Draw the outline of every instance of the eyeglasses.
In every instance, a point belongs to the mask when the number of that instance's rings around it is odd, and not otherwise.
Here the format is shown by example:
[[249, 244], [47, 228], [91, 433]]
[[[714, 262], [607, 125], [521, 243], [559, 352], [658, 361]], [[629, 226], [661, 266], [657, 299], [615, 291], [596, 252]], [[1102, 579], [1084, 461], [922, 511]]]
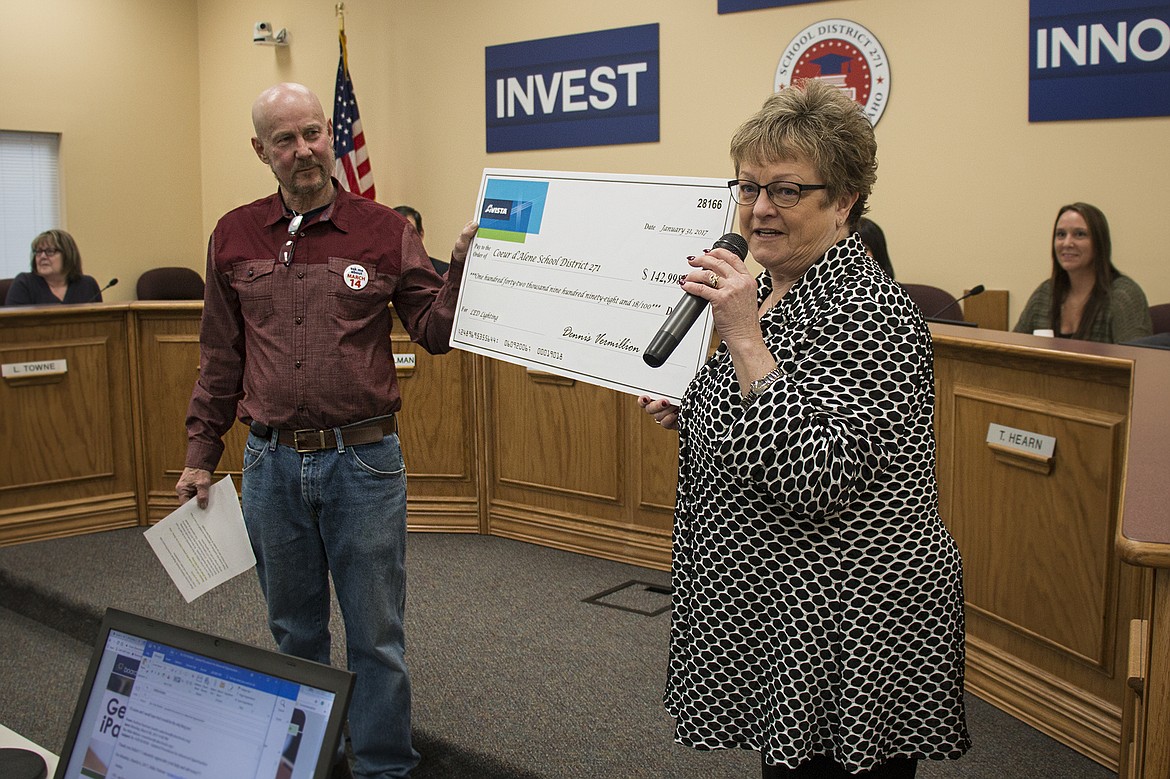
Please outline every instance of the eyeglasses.
[[774, 181], [765, 185], [746, 180], [731, 180], [727, 182], [731, 195], [737, 204], [749, 206], [754, 204], [757, 200], [761, 190], [766, 190], [770, 201], [779, 208], [791, 208], [799, 202], [804, 192], [826, 189], [828, 185], [820, 184], [814, 184], [810, 185], [781, 180]]
[[39, 248], [34, 250], [33, 254], [34, 258], [35, 256], [43, 254], [47, 256], [52, 256], [58, 254], [61, 250], [58, 248]]
[[293, 259], [298, 238], [298, 232], [302, 223], [304, 214], [294, 214], [289, 223], [288, 232], [289, 236], [279, 253], [279, 259], [286, 267], [290, 265]]

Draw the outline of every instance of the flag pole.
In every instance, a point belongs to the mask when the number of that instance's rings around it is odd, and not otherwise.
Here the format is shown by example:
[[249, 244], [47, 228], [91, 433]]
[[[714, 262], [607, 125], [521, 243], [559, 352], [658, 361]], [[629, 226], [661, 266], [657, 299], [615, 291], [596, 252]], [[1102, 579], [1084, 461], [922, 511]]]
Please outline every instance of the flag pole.
[[338, 19], [339, 31], [339, 40], [341, 48], [341, 55], [345, 71], [348, 72], [347, 43], [345, 32], [345, 20], [344, 15], [345, 13], [344, 2], [338, 2], [335, 6], [335, 12]]
[[343, 189], [370, 199], [377, 199], [374, 182], [348, 64], [348, 55], [344, 19], [344, 2], [336, 2], [335, 11], [338, 21], [338, 29], [340, 54], [339, 58], [332, 120], [335, 162], [334, 174]]

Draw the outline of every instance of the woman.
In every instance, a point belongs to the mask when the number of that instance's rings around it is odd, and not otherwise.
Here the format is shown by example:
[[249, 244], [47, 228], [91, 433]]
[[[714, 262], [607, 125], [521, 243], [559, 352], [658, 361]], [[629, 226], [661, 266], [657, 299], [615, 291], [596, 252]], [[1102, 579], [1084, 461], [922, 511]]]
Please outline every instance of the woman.
[[67, 231], [54, 229], [41, 233], [31, 243], [31, 272], [17, 274], [7, 294], [5, 305], [51, 304], [100, 302], [102, 298], [100, 289], [95, 279], [82, 273], [80, 253], [72, 236]]
[[1095, 206], [1078, 202], [1060, 208], [1054, 225], [1052, 243], [1052, 275], [1033, 292], [1015, 327], [1014, 332], [1032, 333], [1036, 330], [1049, 330], [1060, 337], [1109, 343], [1120, 343], [1153, 334], [1147, 299], [1137, 283], [1120, 273], [1111, 262], [1111, 242], [1108, 224], [1104, 214]]
[[731, 144], [740, 230], [764, 272], [755, 280], [741, 259], [721, 248], [692, 259], [683, 289], [708, 300], [723, 342], [687, 388], [680, 407], [644, 396], [638, 402], [661, 426], [679, 430], [679, 473], [673, 541], [671, 650], [664, 703], [676, 722], [676, 740], [699, 749], [748, 748], [761, 752], [764, 777], [912, 777], [921, 758], [958, 758], [969, 746], [963, 704], [964, 634], [960, 555], [939, 517], [935, 473], [931, 336], [915, 304], [865, 253], [864, 244], [848, 228], [863, 213], [876, 173], [876, 144], [869, 120], [838, 88], [813, 80], [775, 93], [737, 132]]
[[857, 231], [865, 247], [867, 254], [877, 262], [891, 279], [895, 279], [895, 273], [888, 252], [885, 236], [880, 226], [868, 218], [863, 217], [858, 220]]

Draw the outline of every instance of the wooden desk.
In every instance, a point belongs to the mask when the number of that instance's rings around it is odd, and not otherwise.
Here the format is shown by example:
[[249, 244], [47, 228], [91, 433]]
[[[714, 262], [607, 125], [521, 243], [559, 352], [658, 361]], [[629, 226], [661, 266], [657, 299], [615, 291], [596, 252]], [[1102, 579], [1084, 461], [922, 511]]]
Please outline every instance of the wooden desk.
[[0, 543], [88, 532], [136, 525], [139, 521], [138, 424], [130, 399], [135, 391], [131, 377], [133, 339], [125, 306], [83, 305], [28, 309], [0, 308], [0, 364], [15, 364], [65, 360], [65, 373], [0, 379], [0, 439], [5, 443], [0, 472]]
[[489, 533], [668, 571], [677, 468], [677, 434], [659, 428], [637, 405], [632, 396], [502, 362], [485, 360], [484, 413], [487, 445], [488, 529]]
[[[460, 352], [433, 357], [409, 341], [399, 324], [392, 334], [395, 355], [413, 357], [415, 365], [398, 369], [403, 408], [399, 424], [408, 471], [408, 519], [410, 530], [490, 533], [663, 569], [668, 567], [677, 455], [675, 436], [654, 426], [629, 396]], [[182, 468], [186, 446], [184, 420], [192, 386], [199, 371], [198, 329], [202, 302], [138, 302], [127, 304], [0, 308], [0, 363], [66, 360], [68, 372], [56, 378], [0, 382], [0, 437], [14, 443], [0, 472], [0, 544], [153, 523], [177, 507], [173, 489]], [[239, 424], [229, 434], [217, 479], [229, 473], [239, 478], [245, 432]]]
[[[416, 365], [399, 368], [398, 377], [404, 412], [399, 418], [400, 432], [409, 475], [408, 517], [411, 529], [456, 532], [479, 532], [481, 523], [478, 495], [478, 464], [473, 385], [464, 378], [475, 374], [471, 355], [460, 352], [434, 357], [412, 343], [397, 320], [391, 335], [395, 355], [411, 355]], [[136, 385], [139, 389], [142, 430], [152, 432], [142, 438], [144, 484], [141, 514], [150, 523], [162, 518], [178, 505], [173, 490], [182, 469], [186, 448], [184, 421], [191, 391], [199, 369], [198, 327], [202, 309], [202, 302], [142, 302], [130, 304], [129, 312], [137, 330]], [[230, 473], [239, 485], [246, 430], [238, 423], [225, 440], [225, 452], [215, 479]]]
[[[1154, 578], [1145, 561], [1149, 547], [1118, 555], [1121, 507], [1126, 506], [1128, 528], [1165, 527], [1170, 488], [1165, 469], [1170, 443], [1170, 429], [1160, 421], [1170, 374], [1170, 352], [933, 325], [936, 358], [938, 465], [942, 514], [964, 553], [969, 690], [1110, 768], [1117, 771], [1135, 712], [1127, 682], [1131, 675], [1131, 622], [1149, 614]], [[991, 423], [1056, 438], [1055, 454], [1048, 459], [986, 442]], [[1164, 739], [1169, 717], [1163, 715], [1159, 725], [1147, 725]], [[1139, 504], [1134, 500], [1149, 491], [1158, 496]]]
[[1151, 569], [1153, 584], [1137, 617], [1131, 623], [1120, 776], [1129, 779], [1140, 777], [1159, 779], [1170, 776], [1170, 469], [1170, 416], [1166, 413], [1170, 395], [1170, 352], [1151, 351], [1150, 357], [1135, 363], [1132, 402], [1134, 420], [1142, 420], [1132, 426], [1117, 544], [1123, 562]]
[[[0, 363], [13, 364], [65, 360], [64, 374], [0, 380], [0, 436], [7, 448], [0, 463], [0, 544], [147, 524], [159, 520], [178, 506], [174, 490], [186, 452], [185, 414], [199, 366], [198, 329], [203, 303], [176, 301], [13, 308], [0, 307]], [[414, 356], [417, 363], [398, 372], [405, 409], [399, 425], [409, 472], [408, 511], [411, 530], [478, 532], [487, 524], [479, 493], [482, 442], [476, 415], [475, 368], [471, 354], [459, 352], [433, 358], [409, 341], [399, 323], [392, 334], [394, 353]], [[232, 473], [238, 486], [246, 431], [237, 424], [225, 439], [225, 453], [215, 478]]]
[[[1170, 501], [1170, 423], [1162, 418], [1170, 379], [1170, 352], [1040, 338], [935, 324], [938, 466], [942, 513], [963, 551], [968, 615], [968, 685], [973, 692], [1125, 776], [1166, 777], [1170, 740], [1170, 534], [1165, 517]], [[405, 411], [400, 424], [410, 477], [408, 509], [411, 529], [489, 533], [662, 569], [668, 569], [677, 454], [676, 436], [655, 426], [629, 396], [460, 352], [434, 358], [421, 352], [395, 327], [394, 352], [415, 355], [416, 365], [400, 372]], [[0, 363], [66, 359], [66, 374], [0, 382], [0, 435], [8, 446], [0, 471], [0, 544], [150, 523], [175, 507], [173, 492], [185, 449], [183, 417], [198, 367], [197, 332], [201, 303], [134, 303], [0, 310]], [[1036, 459], [986, 444], [991, 422], [1056, 437], [1054, 457]], [[225, 455], [223, 471], [238, 473], [241, 429]]]

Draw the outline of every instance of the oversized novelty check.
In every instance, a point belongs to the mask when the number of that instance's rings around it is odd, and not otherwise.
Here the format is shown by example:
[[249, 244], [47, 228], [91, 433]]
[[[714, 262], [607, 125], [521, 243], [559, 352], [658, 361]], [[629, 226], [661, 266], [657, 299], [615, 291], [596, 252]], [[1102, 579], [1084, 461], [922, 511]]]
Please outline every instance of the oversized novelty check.
[[624, 392], [678, 400], [707, 355], [713, 321], [708, 307], [662, 367], [650, 368], [642, 354], [681, 297], [680, 279], [691, 270], [686, 258], [703, 252], [729, 230], [734, 210], [724, 179], [485, 169], [475, 210], [480, 227], [467, 259], [451, 341], [451, 346]]

